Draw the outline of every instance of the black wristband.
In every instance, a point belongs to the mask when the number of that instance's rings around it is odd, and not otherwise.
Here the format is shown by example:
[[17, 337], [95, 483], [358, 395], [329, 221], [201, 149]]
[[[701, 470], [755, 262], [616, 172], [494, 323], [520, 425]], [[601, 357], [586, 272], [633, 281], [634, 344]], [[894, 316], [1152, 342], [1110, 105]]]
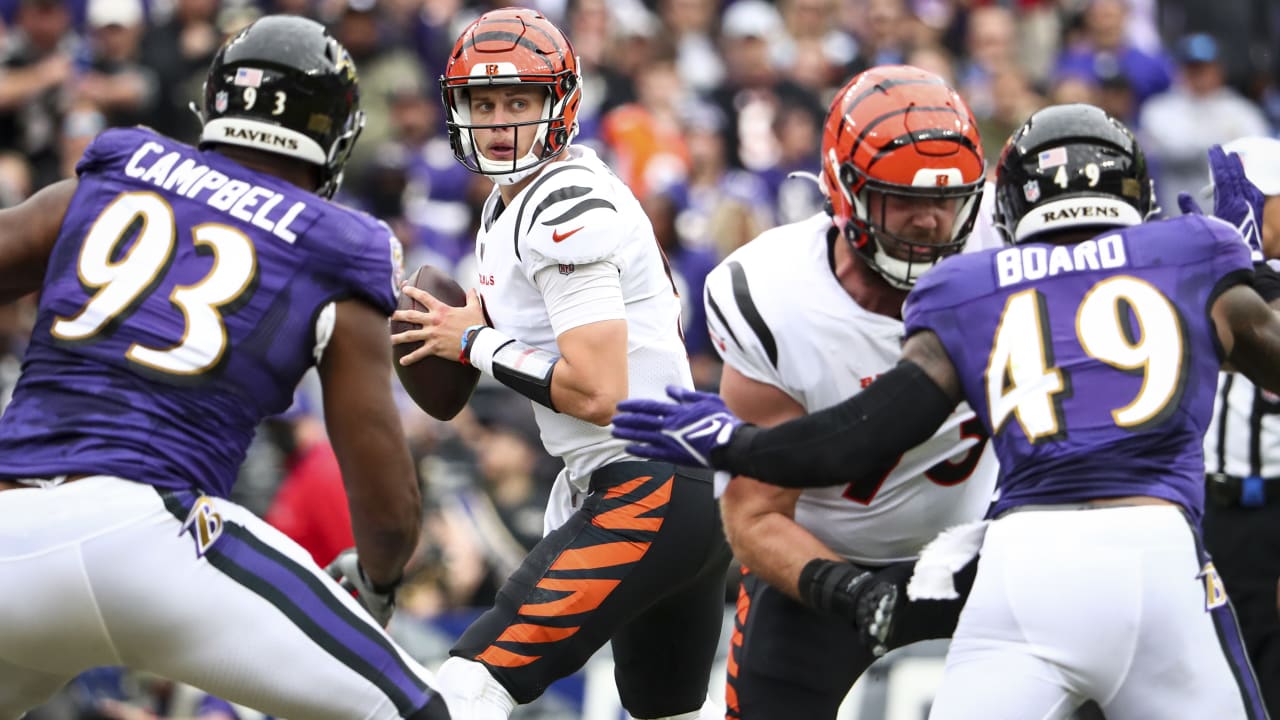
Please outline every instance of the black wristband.
[[712, 448], [709, 454], [709, 459], [713, 468], [732, 471], [735, 457], [745, 456], [749, 451], [749, 447], [754, 437], [758, 433], [760, 428], [750, 423], [743, 423], [733, 433], [728, 443]]
[[809, 561], [802, 570], [798, 582], [799, 594], [806, 604], [815, 609], [852, 621], [856, 620], [856, 612], [859, 590], [873, 576], [871, 572], [849, 563], [818, 558]]
[[357, 567], [365, 583], [375, 592], [384, 595], [394, 595], [395, 592], [402, 583], [404, 578], [402, 574], [393, 581], [385, 585], [380, 585], [372, 581], [364, 570], [362, 566], [357, 563]]
[[1255, 263], [1254, 269], [1253, 288], [1268, 304], [1280, 297], [1280, 273], [1264, 261]]

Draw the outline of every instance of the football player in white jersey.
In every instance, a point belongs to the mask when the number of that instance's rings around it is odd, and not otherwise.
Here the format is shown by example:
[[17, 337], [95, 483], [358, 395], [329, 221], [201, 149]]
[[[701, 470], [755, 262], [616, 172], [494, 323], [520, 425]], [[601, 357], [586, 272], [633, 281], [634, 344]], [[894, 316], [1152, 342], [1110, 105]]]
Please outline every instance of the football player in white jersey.
[[[857, 75], [837, 94], [824, 128], [822, 183], [829, 211], [768, 231], [727, 257], [707, 278], [705, 297], [710, 334], [725, 362], [720, 393], [731, 410], [749, 422], [770, 425], [840, 403], [896, 364], [900, 350], [902, 303], [916, 278], [944, 256], [961, 251], [977, 223], [992, 237], [989, 209], [981, 206], [984, 167], [979, 136], [968, 106], [941, 78], [918, 68], [884, 65]], [[865, 570], [910, 560], [943, 528], [983, 517], [992, 495], [997, 465], [974, 413], [963, 403], [932, 438], [905, 454], [885, 476], [850, 477], [847, 486], [804, 490], [782, 488], [740, 476], [727, 485], [721, 500], [727, 534], [744, 567], [726, 695], [727, 717], [751, 720], [832, 719], [852, 684], [876, 657], [850, 622]], [[961, 602], [909, 604], [898, 609], [894, 645], [951, 635]]]
[[679, 324], [680, 305], [650, 224], [634, 195], [590, 149], [573, 145], [581, 83], [572, 46], [560, 30], [533, 9], [507, 8], [486, 13], [463, 31], [441, 80], [451, 142], [458, 158], [469, 170], [489, 176], [496, 184], [484, 207], [476, 248], [479, 278], [464, 307], [450, 307], [409, 286], [404, 289], [431, 312], [402, 311], [395, 317], [422, 327], [393, 337], [393, 342], [424, 342], [404, 359], [406, 365], [431, 354], [470, 363], [532, 400], [545, 447], [565, 462], [546, 511], [546, 535], [501, 589], [496, 605], [464, 633], [438, 675], [452, 711], [470, 720], [506, 720], [514, 704], [532, 701], [553, 681], [576, 671], [603, 643], [611, 641], [621, 702], [633, 718], [696, 718], [705, 699], [723, 611], [723, 581], [729, 558], [709, 475], [630, 457], [608, 429], [617, 402], [629, 396], [661, 398], [666, 385], [693, 386]]

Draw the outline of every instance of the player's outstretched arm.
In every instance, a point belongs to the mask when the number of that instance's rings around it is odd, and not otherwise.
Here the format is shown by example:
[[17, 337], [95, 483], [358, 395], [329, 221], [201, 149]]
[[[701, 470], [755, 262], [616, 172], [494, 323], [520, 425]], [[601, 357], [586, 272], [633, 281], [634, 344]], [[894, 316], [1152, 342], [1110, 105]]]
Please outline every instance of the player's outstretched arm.
[[45, 187], [22, 203], [14, 207], [0, 211], [0, 303], [7, 303], [40, 289], [50, 254], [60, 231], [63, 220], [78, 185], [77, 180], [65, 180]]
[[960, 390], [954, 367], [935, 333], [922, 332], [910, 337], [904, 347], [901, 363], [862, 392], [835, 406], [768, 430], [752, 428], [736, 434], [723, 455], [740, 474], [747, 474], [775, 484], [804, 487], [839, 485], [854, 477], [886, 471], [903, 453], [930, 438], [946, 420], [960, 400]]
[[420, 528], [421, 498], [413, 465], [391, 391], [391, 353], [385, 316], [363, 301], [349, 300], [338, 303], [334, 331], [318, 367], [323, 389], [326, 426], [343, 475], [361, 567], [374, 586], [385, 588], [397, 584], [416, 544]]
[[713, 395], [669, 387], [674, 403], [634, 399], [619, 404], [620, 414], [614, 418], [614, 436], [635, 442], [627, 448], [633, 454], [685, 464], [714, 467], [784, 487], [821, 487], [844, 484], [849, 478], [886, 471], [904, 452], [934, 435], [961, 399], [956, 372], [935, 333], [921, 332], [907, 341], [901, 363], [862, 392], [837, 405], [766, 430], [741, 422]]

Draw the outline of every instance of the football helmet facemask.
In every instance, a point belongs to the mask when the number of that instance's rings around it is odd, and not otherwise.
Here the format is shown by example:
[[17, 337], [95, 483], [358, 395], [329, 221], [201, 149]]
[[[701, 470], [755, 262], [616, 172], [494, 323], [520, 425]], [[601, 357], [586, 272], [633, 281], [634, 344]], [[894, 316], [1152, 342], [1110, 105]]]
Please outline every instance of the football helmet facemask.
[[[924, 272], [942, 258], [962, 250], [974, 223], [983, 189], [985, 169], [980, 139], [972, 113], [960, 96], [937, 75], [911, 66], [881, 66], [860, 73], [836, 94], [825, 124], [822, 147], [822, 184], [834, 223], [861, 258], [895, 288], [909, 289]], [[941, 243], [918, 242], [889, 231], [884, 225], [883, 201], [879, 218], [872, 217], [870, 193], [916, 199], [957, 200], [950, 238]]]
[[[577, 115], [581, 98], [581, 79], [578, 72], [578, 60], [567, 37], [539, 12], [523, 8], [505, 8], [485, 13], [463, 31], [450, 55], [444, 75], [440, 79], [449, 137], [455, 156], [470, 171], [486, 175], [499, 184], [512, 184], [531, 176], [541, 165], [565, 152], [578, 130]], [[545, 88], [546, 93], [540, 119], [528, 122], [485, 125], [472, 123], [469, 89], [479, 86], [515, 85]], [[515, 133], [534, 132], [534, 141], [528, 153], [509, 162], [491, 160], [479, 152], [475, 143], [474, 130], [513, 126]]]
[[997, 167], [995, 223], [1007, 243], [1033, 242], [1041, 233], [1069, 228], [1105, 228], [1137, 225], [1159, 212], [1143, 152], [1128, 128], [1099, 108], [1086, 104], [1055, 105], [1037, 111], [1012, 135], [1003, 150]]
[[295, 158], [320, 167], [318, 194], [329, 199], [341, 184], [344, 167], [364, 123], [364, 114], [359, 108], [357, 71], [348, 52], [320, 23], [296, 16], [275, 15], [262, 17], [226, 41], [214, 56], [204, 85], [203, 110], [197, 112], [203, 125], [199, 144], [201, 149], [214, 144], [231, 144]]

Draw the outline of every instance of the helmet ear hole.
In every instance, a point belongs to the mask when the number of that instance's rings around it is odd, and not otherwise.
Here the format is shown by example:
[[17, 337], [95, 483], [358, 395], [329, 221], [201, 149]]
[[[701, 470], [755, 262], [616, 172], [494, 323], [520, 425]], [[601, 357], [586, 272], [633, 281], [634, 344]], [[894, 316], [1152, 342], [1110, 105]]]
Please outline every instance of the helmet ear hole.
[[852, 189], [857, 181], [857, 174], [851, 162], [846, 162], [841, 164], [839, 171], [840, 182], [848, 188]]

